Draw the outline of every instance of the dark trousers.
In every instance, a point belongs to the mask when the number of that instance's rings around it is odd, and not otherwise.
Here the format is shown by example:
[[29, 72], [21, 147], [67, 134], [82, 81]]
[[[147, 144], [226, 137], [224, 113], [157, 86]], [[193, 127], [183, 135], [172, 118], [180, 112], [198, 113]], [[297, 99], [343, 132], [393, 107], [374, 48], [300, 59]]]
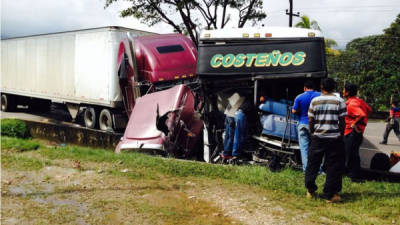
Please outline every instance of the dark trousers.
[[394, 122], [392, 123], [387, 123], [386, 129], [383, 136], [383, 142], [387, 143], [388, 137], [391, 130], [393, 129], [395, 134], [399, 140], [400, 142], [400, 136], [399, 125], [399, 121], [400, 119], [394, 119]]
[[326, 179], [323, 191], [325, 193], [326, 197], [331, 198], [335, 194], [341, 191], [342, 185], [342, 178], [344, 171], [344, 165], [345, 159], [343, 137], [335, 138], [319, 138], [312, 135], [310, 148], [308, 154], [308, 161], [306, 169], [305, 178], [305, 185], [309, 192], [311, 193], [315, 192], [318, 188], [315, 182], [318, 175], [323, 158], [325, 157]]
[[345, 163], [347, 172], [349, 177], [352, 178], [360, 178], [361, 174], [360, 173], [360, 161], [359, 150], [360, 146], [362, 143], [363, 139], [363, 135], [362, 133], [358, 133], [353, 130], [353, 131], [345, 136], [345, 150], [346, 158]]

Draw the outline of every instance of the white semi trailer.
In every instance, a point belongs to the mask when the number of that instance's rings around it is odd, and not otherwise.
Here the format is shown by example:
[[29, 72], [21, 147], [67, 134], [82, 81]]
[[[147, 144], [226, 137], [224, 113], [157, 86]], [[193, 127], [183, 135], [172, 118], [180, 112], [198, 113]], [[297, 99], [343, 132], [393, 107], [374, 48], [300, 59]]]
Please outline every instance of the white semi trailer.
[[74, 120], [79, 112], [83, 112], [85, 126], [89, 128], [99, 127], [104, 130], [111, 129], [110, 124], [114, 124], [113, 128], [118, 126], [118, 118], [125, 118], [124, 114], [119, 116], [122, 112], [123, 101], [119, 83], [117, 58], [120, 42], [130, 36], [132, 37], [153, 34], [148, 32], [120, 27], [104, 27], [99, 28], [14, 38], [1, 40], [1, 111], [13, 111], [18, 104], [25, 104], [36, 110], [48, 110], [51, 102], [65, 104]]

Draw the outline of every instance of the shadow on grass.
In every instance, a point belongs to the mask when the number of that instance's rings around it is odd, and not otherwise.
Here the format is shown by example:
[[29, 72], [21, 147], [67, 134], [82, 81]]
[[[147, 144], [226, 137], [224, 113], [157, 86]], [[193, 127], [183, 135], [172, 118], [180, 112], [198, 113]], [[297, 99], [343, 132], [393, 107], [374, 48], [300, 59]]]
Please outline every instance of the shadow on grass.
[[363, 199], [364, 197], [376, 199], [387, 199], [400, 198], [400, 193], [398, 192], [376, 193], [378, 192], [359, 192], [355, 193], [342, 193], [341, 196], [343, 200], [343, 203], [346, 203], [357, 202]]

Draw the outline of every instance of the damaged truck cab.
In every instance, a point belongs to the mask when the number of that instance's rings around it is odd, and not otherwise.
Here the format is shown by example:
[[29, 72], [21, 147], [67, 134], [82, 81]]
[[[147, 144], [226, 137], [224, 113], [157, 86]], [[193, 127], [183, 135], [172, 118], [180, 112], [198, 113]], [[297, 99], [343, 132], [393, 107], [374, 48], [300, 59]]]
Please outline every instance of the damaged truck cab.
[[130, 115], [135, 104], [136, 98], [146, 94], [165, 89], [181, 83], [187, 84], [193, 82], [195, 75], [195, 69], [197, 57], [197, 49], [190, 39], [180, 34], [163, 34], [159, 35], [150, 35], [124, 38], [120, 43], [117, 62], [120, 87], [123, 94], [123, 101], [128, 117]]
[[126, 39], [121, 42], [118, 57], [120, 83], [125, 107], [129, 120], [124, 135], [116, 148], [116, 152], [132, 150], [138, 151], [153, 152], [164, 155], [168, 154], [180, 158], [187, 158], [191, 156], [197, 142], [201, 135], [203, 124], [195, 110], [195, 96], [189, 87], [197, 84], [195, 80], [195, 75], [197, 55], [197, 49], [190, 39], [180, 34], [168, 34], [164, 35], [145, 36]]

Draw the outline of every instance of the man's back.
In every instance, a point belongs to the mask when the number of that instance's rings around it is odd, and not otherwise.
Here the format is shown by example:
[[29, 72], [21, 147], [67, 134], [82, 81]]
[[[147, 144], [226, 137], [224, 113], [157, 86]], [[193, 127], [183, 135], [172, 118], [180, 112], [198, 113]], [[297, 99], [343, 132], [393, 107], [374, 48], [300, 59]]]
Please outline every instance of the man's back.
[[314, 135], [321, 138], [338, 138], [341, 134], [339, 126], [339, 117], [342, 117], [346, 115], [346, 105], [343, 99], [337, 97], [333, 94], [322, 94], [321, 96], [314, 98], [311, 102], [308, 112], [308, 116], [313, 117], [315, 122], [314, 125]]
[[309, 106], [313, 98], [317, 97], [321, 95], [320, 92], [318, 92], [313, 90], [311, 91], [307, 91], [297, 96], [294, 103], [293, 109], [299, 112], [300, 114], [300, 118], [299, 123], [302, 124], [308, 124], [308, 112]]

